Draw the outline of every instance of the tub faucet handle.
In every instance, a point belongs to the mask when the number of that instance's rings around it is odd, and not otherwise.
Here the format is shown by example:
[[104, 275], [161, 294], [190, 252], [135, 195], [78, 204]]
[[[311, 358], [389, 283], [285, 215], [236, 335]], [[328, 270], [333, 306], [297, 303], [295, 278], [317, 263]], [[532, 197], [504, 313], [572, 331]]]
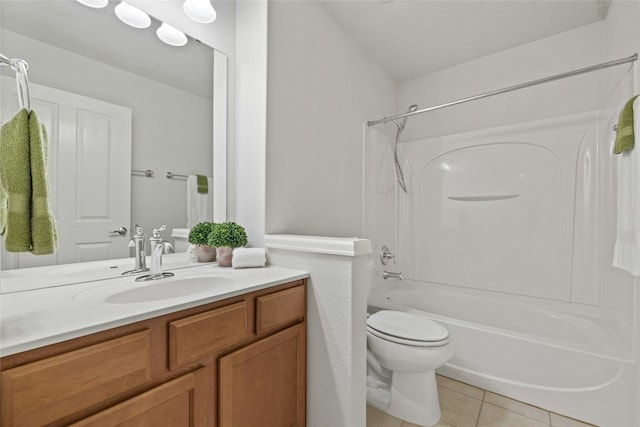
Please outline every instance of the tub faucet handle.
[[395, 265], [395, 256], [386, 245], [383, 245], [380, 252], [380, 260], [382, 264], [383, 265], [387, 265], [391, 260]]

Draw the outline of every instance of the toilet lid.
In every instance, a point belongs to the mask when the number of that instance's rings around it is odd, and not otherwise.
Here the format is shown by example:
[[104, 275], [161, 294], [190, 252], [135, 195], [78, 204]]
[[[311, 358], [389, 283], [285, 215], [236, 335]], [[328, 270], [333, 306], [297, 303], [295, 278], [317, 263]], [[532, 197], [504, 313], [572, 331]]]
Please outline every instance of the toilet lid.
[[416, 345], [426, 345], [423, 343], [433, 343], [447, 341], [449, 336], [447, 329], [441, 325], [427, 318], [404, 312], [389, 310], [382, 310], [371, 315], [367, 321], [369, 331], [382, 338], [398, 342]]

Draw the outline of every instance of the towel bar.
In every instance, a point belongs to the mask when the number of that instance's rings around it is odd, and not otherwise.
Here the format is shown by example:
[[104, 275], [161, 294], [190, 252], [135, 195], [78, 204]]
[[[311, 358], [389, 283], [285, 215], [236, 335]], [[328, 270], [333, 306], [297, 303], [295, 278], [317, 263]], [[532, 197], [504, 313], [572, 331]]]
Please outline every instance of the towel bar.
[[132, 169], [132, 174], [142, 174], [146, 177], [153, 177], [154, 173], [153, 171], [149, 169], [143, 170], [138, 170]]
[[165, 173], [166, 178], [170, 179], [177, 178], [188, 178], [188, 176], [186, 175], [180, 174], [176, 174], [172, 172], [169, 171]]

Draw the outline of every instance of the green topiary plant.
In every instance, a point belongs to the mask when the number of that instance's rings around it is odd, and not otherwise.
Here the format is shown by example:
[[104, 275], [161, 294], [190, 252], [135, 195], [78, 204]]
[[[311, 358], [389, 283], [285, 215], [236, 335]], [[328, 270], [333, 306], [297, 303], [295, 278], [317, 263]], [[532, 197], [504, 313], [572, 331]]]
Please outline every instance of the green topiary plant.
[[208, 243], [210, 246], [235, 248], [245, 246], [248, 241], [245, 229], [240, 225], [233, 222], [226, 222], [224, 223], [216, 224], [213, 230], [208, 237]]
[[197, 245], [208, 245], [209, 236], [213, 230], [215, 228], [216, 224], [212, 222], [200, 222], [192, 227], [189, 233], [188, 239], [189, 243]]

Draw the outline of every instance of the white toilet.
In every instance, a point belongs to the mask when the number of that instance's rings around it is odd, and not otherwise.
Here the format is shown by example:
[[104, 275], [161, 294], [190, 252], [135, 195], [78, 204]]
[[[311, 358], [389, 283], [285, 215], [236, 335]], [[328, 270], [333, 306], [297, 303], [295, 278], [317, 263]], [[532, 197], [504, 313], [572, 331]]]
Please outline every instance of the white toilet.
[[400, 311], [382, 310], [371, 315], [367, 320], [367, 403], [393, 416], [421, 426], [433, 426], [439, 421], [441, 414], [434, 370], [447, 362], [453, 355], [448, 332], [443, 326], [424, 317]]

